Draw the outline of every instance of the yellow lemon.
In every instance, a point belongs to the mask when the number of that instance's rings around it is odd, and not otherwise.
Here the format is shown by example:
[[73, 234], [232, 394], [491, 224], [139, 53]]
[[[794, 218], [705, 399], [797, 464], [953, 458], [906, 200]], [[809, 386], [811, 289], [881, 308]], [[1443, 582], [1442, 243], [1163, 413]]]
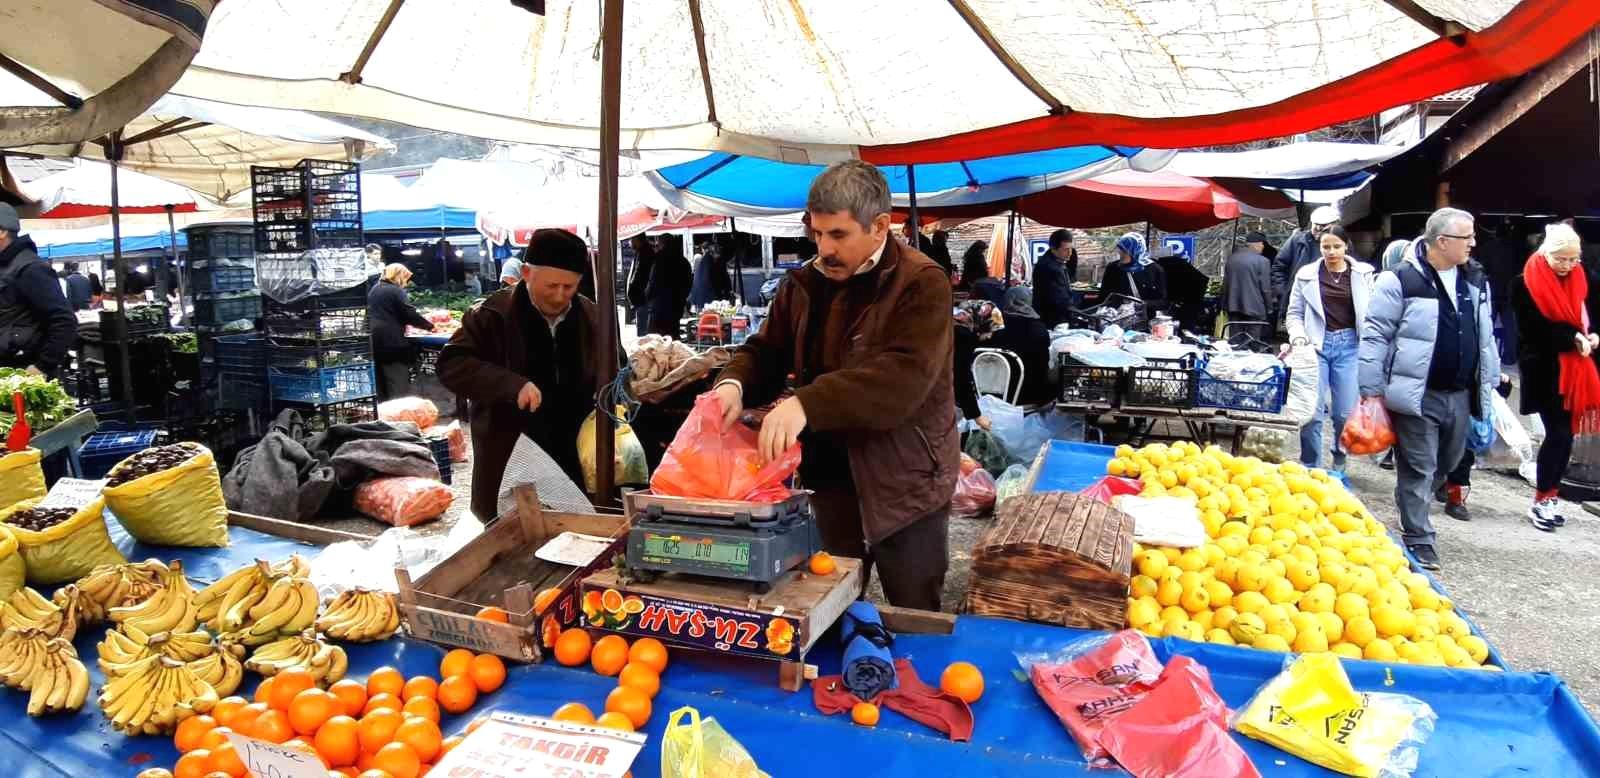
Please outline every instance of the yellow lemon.
[[1240, 613], [1231, 622], [1228, 629], [1229, 633], [1238, 644], [1249, 645], [1258, 637], [1266, 633], [1266, 626], [1264, 621], [1259, 615], [1252, 613]]
[[1182, 620], [1188, 618], [1188, 612], [1179, 605], [1162, 607], [1157, 621], [1165, 622], [1169, 620], [1176, 619]]
[[1130, 580], [1129, 593], [1131, 597], [1154, 596], [1158, 586], [1158, 582], [1154, 579], [1148, 576], [1140, 574], [1135, 576]]
[[1209, 596], [1204, 588], [1196, 588], [1184, 592], [1180, 599], [1180, 604], [1189, 614], [1195, 614], [1209, 609], [1210, 601]]
[[1449, 635], [1459, 642], [1471, 634], [1470, 626], [1463, 618], [1453, 613], [1446, 612], [1439, 615], [1440, 627], [1442, 632]]
[[1286, 579], [1279, 577], [1273, 577], [1267, 581], [1262, 591], [1270, 602], [1279, 604], [1296, 602], [1298, 593], [1293, 585]]
[[1319, 629], [1306, 631], [1299, 631], [1291, 646], [1295, 652], [1302, 653], [1327, 652], [1329, 647], [1327, 636]]
[[1335, 603], [1334, 612], [1347, 623], [1359, 616], [1364, 617], [1369, 614], [1369, 607], [1365, 598], [1352, 592], [1347, 592], [1338, 595]]
[[1409, 598], [1413, 609], [1432, 611], [1438, 609], [1438, 595], [1432, 588], [1412, 587], [1409, 590]]
[[1251, 646], [1259, 650], [1282, 652], [1289, 652], [1290, 645], [1285, 639], [1278, 635], [1274, 634], [1264, 634], [1257, 637], [1251, 642]]
[[1364, 647], [1378, 638], [1376, 626], [1368, 616], [1360, 615], [1346, 620], [1344, 624], [1343, 639], [1358, 646]]
[[1219, 608], [1231, 604], [1232, 596], [1232, 589], [1225, 583], [1219, 580], [1209, 580], [1204, 583], [1204, 589], [1207, 593], [1211, 608]]
[[1258, 613], [1270, 603], [1265, 596], [1255, 591], [1241, 591], [1231, 599], [1231, 604], [1239, 613]]
[[1324, 632], [1323, 624], [1319, 617], [1315, 614], [1309, 613], [1297, 612], [1290, 617], [1290, 622], [1296, 628], [1297, 633], [1302, 632], [1311, 631]]
[[1389, 642], [1381, 640], [1373, 640], [1362, 647], [1362, 658], [1375, 661], [1386, 661], [1393, 662], [1398, 658], [1396, 650]]
[[1225, 521], [1220, 530], [1220, 535], [1224, 538], [1231, 538], [1236, 537], [1247, 540], [1247, 536], [1251, 529], [1247, 523], [1239, 521]]
[[1159, 584], [1155, 597], [1162, 606], [1171, 606], [1178, 605], [1183, 595], [1183, 588], [1176, 579], [1165, 578]]
[[1227, 630], [1218, 628], [1214, 628], [1206, 632], [1205, 641], [1209, 643], [1227, 645], [1234, 645], [1236, 644]]
[[1334, 653], [1342, 657], [1352, 659], [1363, 659], [1363, 652], [1362, 648], [1351, 643], [1341, 641], [1337, 642], [1330, 646], [1330, 650]]
[[1213, 566], [1220, 562], [1227, 557], [1225, 550], [1219, 545], [1215, 543], [1206, 543], [1200, 549], [1205, 560], [1206, 566]]
[[1157, 621], [1160, 614], [1160, 606], [1153, 598], [1148, 596], [1136, 598], [1130, 601], [1127, 614], [1128, 625], [1135, 628], [1143, 627]]
[[1233, 620], [1238, 615], [1238, 611], [1232, 606], [1222, 606], [1213, 610], [1212, 627], [1217, 628], [1225, 629], [1229, 628]]
[[1169, 564], [1176, 564], [1181, 555], [1182, 550], [1175, 547], [1167, 546], [1157, 548], [1167, 560]]
[[1283, 605], [1270, 603], [1260, 608], [1257, 612], [1268, 625], [1276, 621], [1289, 619], [1291, 614], [1288, 608]]
[[1396, 636], [1403, 636], [1408, 637], [1414, 633], [1416, 626], [1415, 617], [1409, 612], [1393, 605], [1384, 605], [1373, 609], [1371, 617], [1380, 635], [1387, 637]]
[[1320, 582], [1313, 585], [1302, 596], [1297, 606], [1303, 611], [1318, 613], [1329, 613], [1333, 612], [1337, 595], [1332, 586]]
[[1186, 592], [1201, 588], [1206, 578], [1201, 572], [1195, 571], [1184, 571], [1177, 576], [1177, 580]]
[[1235, 577], [1235, 588], [1241, 592], [1259, 592], [1263, 590], [1271, 579], [1265, 569], [1259, 564], [1247, 562], [1239, 568]]
[[1117, 446], [1114, 453], [1116, 457], [1125, 458], [1133, 457], [1135, 450], [1130, 444], [1122, 444]]
[[1271, 558], [1265, 563], [1271, 575], [1278, 578], [1286, 578], [1287, 566], [1285, 560], [1278, 558]]
[[1298, 634], [1298, 630], [1291, 621], [1287, 619], [1275, 621], [1269, 621], [1267, 624], [1267, 633], [1271, 635], [1275, 635], [1283, 639], [1286, 644], [1292, 644]]
[[1249, 541], [1252, 545], [1265, 545], [1271, 542], [1273, 538], [1273, 532], [1269, 527], [1258, 526], [1251, 530], [1248, 537]]
[[1181, 570], [1188, 571], [1198, 571], [1206, 566], [1207, 562], [1205, 554], [1198, 549], [1187, 549], [1182, 551], [1179, 558], [1176, 563]]
[[1243, 563], [1239, 558], [1229, 557], [1216, 566], [1215, 571], [1215, 579], [1229, 585], [1231, 589], [1235, 583], [1237, 574]]
[[1316, 614], [1322, 624], [1323, 630], [1330, 643], [1339, 641], [1343, 639], [1344, 627], [1344, 622], [1338, 615], [1330, 612], [1324, 612]]
[[1127, 472], [1127, 465], [1126, 461], [1120, 458], [1113, 458], [1107, 462], [1107, 473], [1112, 476], [1124, 476]]
[[1221, 512], [1216, 510], [1205, 510], [1201, 516], [1201, 521], [1206, 531], [1208, 537], [1215, 538], [1219, 537], [1225, 522], [1225, 518]]
[[1482, 664], [1488, 660], [1488, 645], [1482, 638], [1471, 634], [1458, 638], [1458, 643], [1468, 654], [1475, 663]]

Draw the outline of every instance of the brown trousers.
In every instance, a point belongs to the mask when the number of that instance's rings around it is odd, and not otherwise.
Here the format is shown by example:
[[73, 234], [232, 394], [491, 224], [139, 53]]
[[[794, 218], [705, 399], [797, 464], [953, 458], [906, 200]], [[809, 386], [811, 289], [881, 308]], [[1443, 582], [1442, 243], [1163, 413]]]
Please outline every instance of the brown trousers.
[[886, 599], [894, 606], [934, 611], [941, 611], [941, 597], [949, 558], [948, 537], [948, 507], [927, 515], [870, 547], [865, 542], [858, 498], [852, 489], [824, 487], [816, 490], [811, 499], [824, 549], [832, 554], [861, 559], [863, 563], [862, 590], [863, 597], [870, 582], [873, 566], [877, 567]]

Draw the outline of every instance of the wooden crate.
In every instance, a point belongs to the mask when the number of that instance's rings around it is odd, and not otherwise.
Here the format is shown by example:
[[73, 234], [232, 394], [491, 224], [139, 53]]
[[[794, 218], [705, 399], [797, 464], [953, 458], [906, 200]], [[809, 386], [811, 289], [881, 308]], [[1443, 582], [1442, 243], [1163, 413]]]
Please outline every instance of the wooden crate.
[[1026, 493], [1005, 502], [991, 528], [983, 535], [973, 553], [972, 580], [962, 609], [967, 613], [1083, 628], [1116, 630], [1124, 627], [1133, 542], [1133, 518], [1098, 501], [1069, 492]]
[[[597, 569], [611, 567], [613, 555], [624, 550], [628, 523], [625, 516], [544, 511], [532, 487], [516, 488], [516, 509], [414, 582], [403, 568], [396, 568], [401, 618], [411, 636], [438, 643], [526, 662], [541, 662], [560, 631], [578, 624], [577, 582]], [[613, 545], [585, 568], [577, 568], [537, 559], [535, 552], [549, 540], [566, 531], [612, 538]], [[536, 592], [553, 587], [561, 590], [554, 602], [538, 615], [532, 609]], [[509, 624], [475, 618], [482, 607], [502, 607], [509, 615]]]

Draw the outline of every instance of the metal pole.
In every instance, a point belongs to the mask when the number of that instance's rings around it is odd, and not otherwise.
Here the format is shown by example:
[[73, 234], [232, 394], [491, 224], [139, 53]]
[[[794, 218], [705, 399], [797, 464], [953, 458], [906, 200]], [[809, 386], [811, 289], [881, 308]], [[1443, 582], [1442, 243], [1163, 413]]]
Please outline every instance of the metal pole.
[[[597, 336], [599, 365], [598, 384], [603, 387], [613, 381], [618, 368], [615, 287], [615, 271], [618, 247], [617, 219], [618, 197], [621, 60], [624, 0], [604, 0], [602, 28], [599, 205], [595, 289], [599, 305], [600, 331]], [[615, 480], [613, 409], [606, 408], [596, 416], [596, 503], [603, 505], [612, 505]]]
[[189, 324], [189, 316], [184, 302], [187, 296], [187, 291], [184, 279], [186, 274], [179, 265], [179, 252], [176, 242], [176, 235], [174, 209], [173, 205], [169, 204], [165, 206], [169, 221], [169, 238], [172, 250], [174, 269], [177, 275], [179, 288], [179, 299], [178, 303], [181, 323], [185, 325]]
[[1003, 259], [1004, 269], [1004, 282], [1009, 288], [1011, 277], [1012, 258], [1014, 249], [1013, 240], [1015, 229], [1019, 216], [1016, 210], [1017, 204], [1014, 200], [1012, 210], [1008, 212], [1007, 231], [1005, 245], [1005, 254]]
[[137, 422], [137, 404], [133, 393], [125, 292], [127, 281], [126, 267], [121, 247], [120, 208], [118, 173], [122, 150], [120, 133], [113, 133], [106, 148], [106, 157], [110, 167], [111, 199], [111, 218], [113, 250], [113, 268], [116, 279], [116, 308], [115, 317], [120, 336], [115, 348], [120, 369], [123, 396], [128, 422]]
[[908, 242], [912, 249], [920, 251], [920, 225], [918, 217], [917, 192], [914, 165], [907, 164], [907, 170], [909, 197], [909, 222], [911, 233]]

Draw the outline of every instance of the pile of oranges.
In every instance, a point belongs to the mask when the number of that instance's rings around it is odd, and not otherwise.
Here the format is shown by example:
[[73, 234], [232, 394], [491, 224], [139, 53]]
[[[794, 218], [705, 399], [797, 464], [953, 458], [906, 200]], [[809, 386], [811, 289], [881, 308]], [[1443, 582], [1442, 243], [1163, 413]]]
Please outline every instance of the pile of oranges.
[[236, 695], [219, 701], [209, 715], [194, 716], [180, 723], [173, 740], [181, 756], [172, 771], [174, 778], [244, 778], [247, 770], [226, 735], [231, 732], [300, 748], [318, 757], [329, 771], [329, 778], [418, 778], [428, 773], [434, 763], [461, 742], [463, 735], [443, 737], [439, 724], [442, 714], [467, 712], [482, 694], [493, 692], [505, 683], [507, 669], [499, 657], [457, 649], [445, 654], [436, 677], [420, 675], [407, 679], [396, 667], [381, 667], [370, 674], [365, 683], [346, 678], [322, 690], [305, 670], [286, 670], [258, 685], [252, 702]]
[[641, 638], [630, 645], [626, 639], [618, 635], [607, 635], [594, 642], [582, 628], [563, 631], [555, 646], [555, 657], [563, 666], [575, 667], [587, 662], [601, 675], [618, 678], [618, 685], [605, 699], [602, 713], [597, 716], [588, 706], [578, 702], [569, 702], [553, 712], [551, 718], [633, 732], [643, 727], [651, 716], [653, 700], [661, 688], [660, 674], [668, 667], [669, 657], [666, 647], [657, 638]]

